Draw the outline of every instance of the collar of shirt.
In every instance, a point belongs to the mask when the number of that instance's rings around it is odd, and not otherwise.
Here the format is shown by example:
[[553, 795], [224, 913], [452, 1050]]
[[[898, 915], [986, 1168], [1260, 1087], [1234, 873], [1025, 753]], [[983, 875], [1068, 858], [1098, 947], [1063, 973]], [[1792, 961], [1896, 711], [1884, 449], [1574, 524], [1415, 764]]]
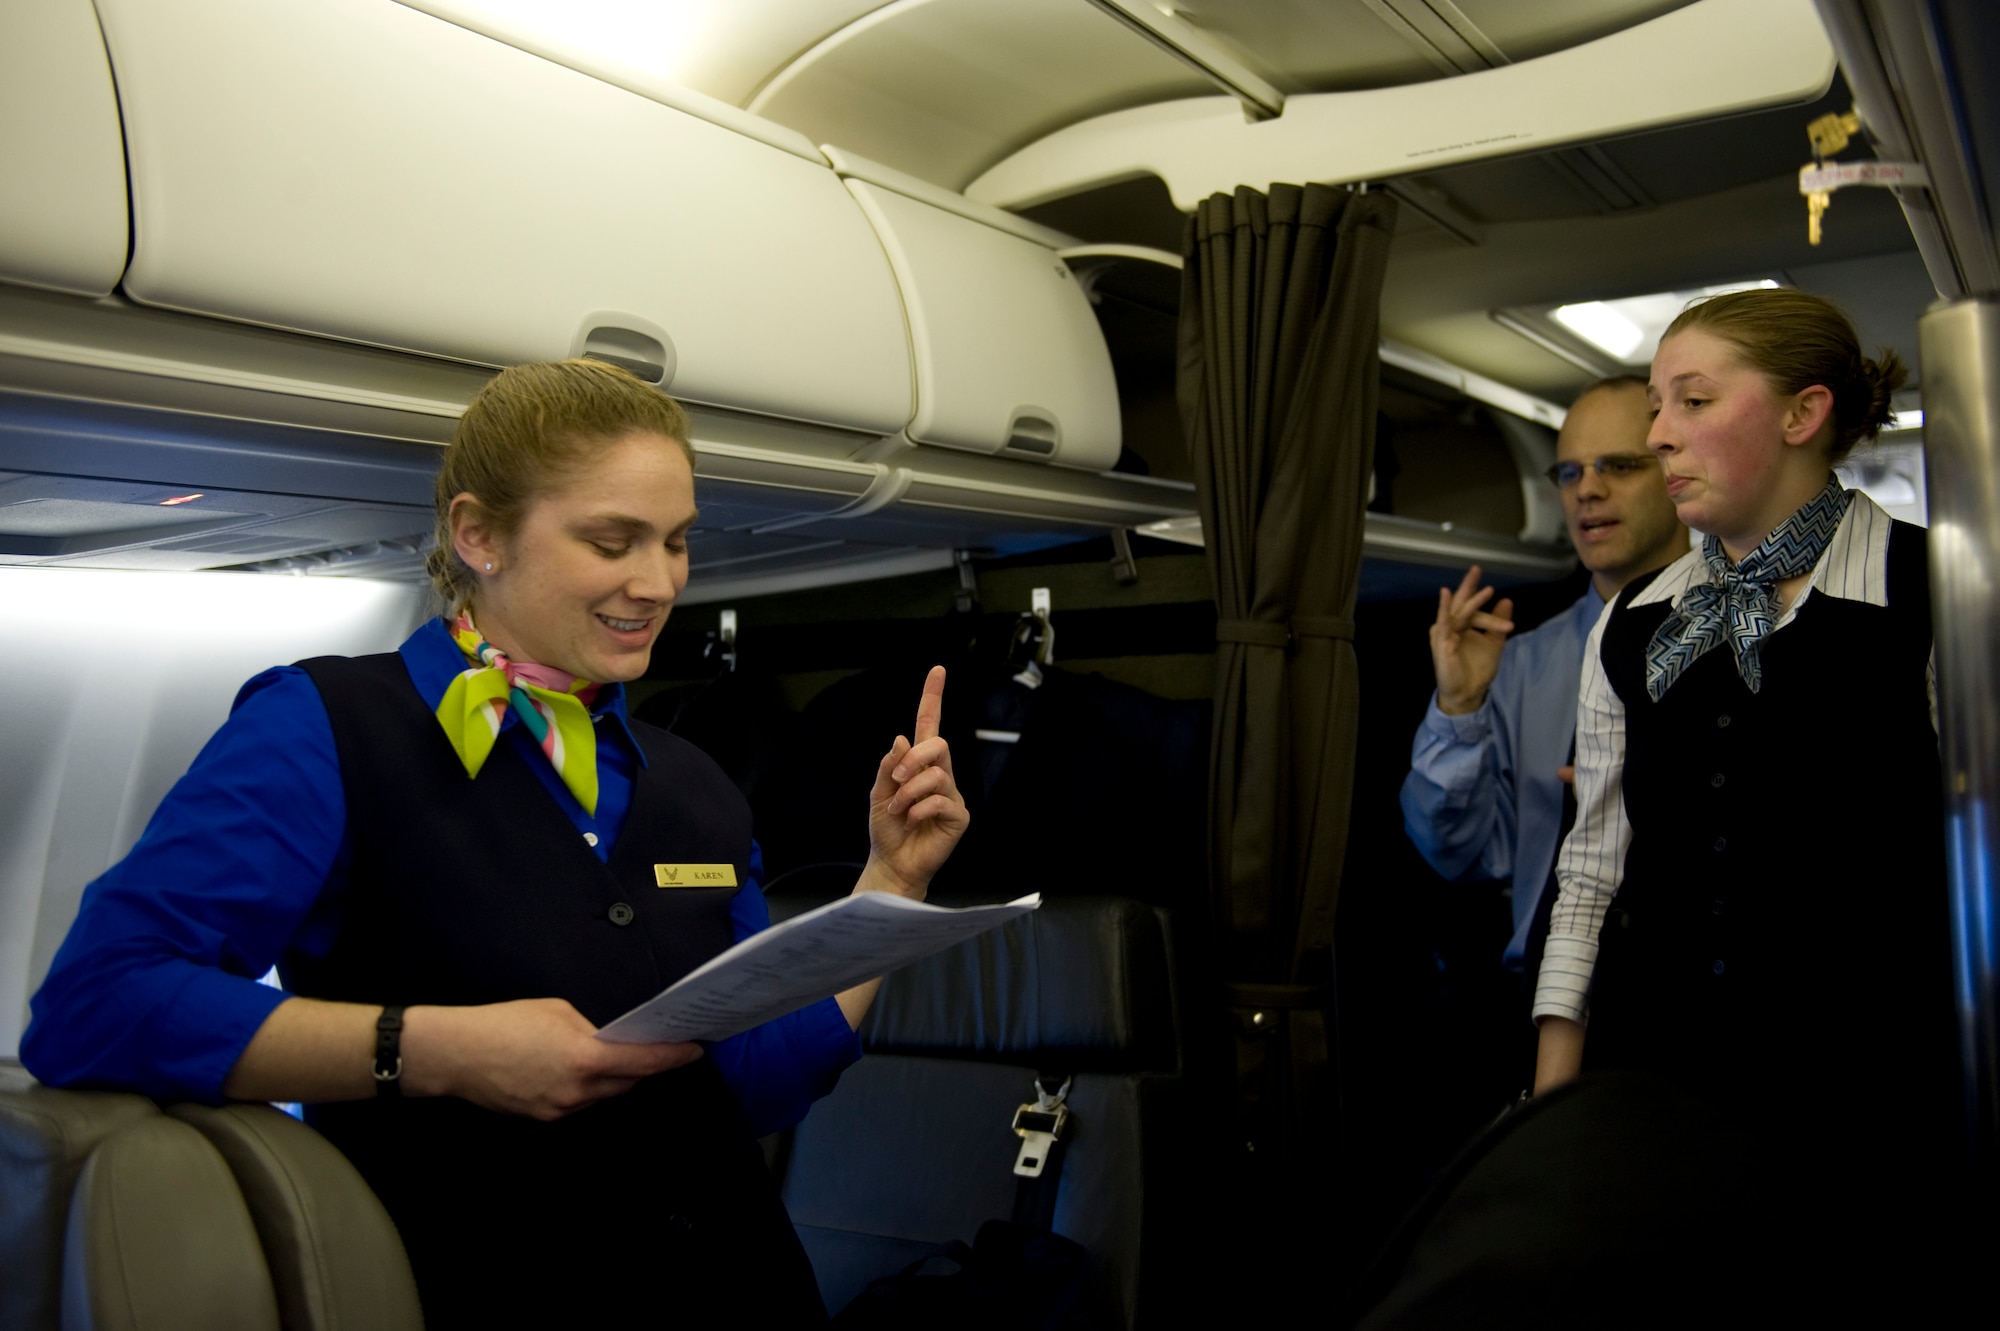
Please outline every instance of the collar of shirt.
[[1586, 586], [1585, 592], [1573, 606], [1573, 613], [1577, 614], [1582, 634], [1586, 636], [1603, 612], [1606, 603], [1593, 578]]
[[[1814, 593], [1881, 606], [1887, 605], [1887, 559], [1892, 518], [1864, 493], [1853, 490], [1848, 509], [1812, 573], [1808, 586], [1790, 603], [1772, 630], [1785, 627]], [[1710, 581], [1711, 575], [1698, 542], [1693, 550], [1670, 565], [1630, 603], [1635, 607], [1672, 599], [1677, 607], [1691, 587]]]
[[[442, 618], [431, 618], [410, 635], [399, 649], [409, 675], [428, 709], [435, 710], [453, 679], [471, 666], [452, 638], [447, 624]], [[607, 734], [615, 735], [641, 766], [646, 765], [646, 756], [629, 727], [623, 683], [613, 682], [601, 685], [590, 714], [601, 723], [608, 715], [616, 725], [598, 727], [601, 742]], [[501, 723], [501, 734], [521, 723], [510, 708]]]

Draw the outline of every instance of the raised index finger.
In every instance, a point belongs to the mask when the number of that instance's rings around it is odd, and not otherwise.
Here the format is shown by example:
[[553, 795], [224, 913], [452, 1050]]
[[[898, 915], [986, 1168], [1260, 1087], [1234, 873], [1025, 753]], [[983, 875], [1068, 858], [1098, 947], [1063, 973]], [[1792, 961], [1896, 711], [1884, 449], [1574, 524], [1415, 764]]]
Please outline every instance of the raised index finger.
[[942, 702], [946, 676], [945, 668], [941, 665], [932, 667], [925, 681], [912, 737], [913, 746], [938, 735], [940, 726]]

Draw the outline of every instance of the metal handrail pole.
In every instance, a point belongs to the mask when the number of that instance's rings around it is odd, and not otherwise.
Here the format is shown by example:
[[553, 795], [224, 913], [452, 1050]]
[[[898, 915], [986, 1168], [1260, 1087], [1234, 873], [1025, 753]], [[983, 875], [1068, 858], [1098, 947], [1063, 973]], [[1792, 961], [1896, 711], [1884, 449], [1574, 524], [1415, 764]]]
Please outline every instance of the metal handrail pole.
[[1943, 773], [1955, 981], [1970, 1148], [1986, 1205], [1995, 1202], [1988, 1187], [2000, 1169], [2000, 886], [1995, 877], [2000, 860], [2000, 301], [1985, 298], [1938, 305], [1920, 322], [1940, 744]]

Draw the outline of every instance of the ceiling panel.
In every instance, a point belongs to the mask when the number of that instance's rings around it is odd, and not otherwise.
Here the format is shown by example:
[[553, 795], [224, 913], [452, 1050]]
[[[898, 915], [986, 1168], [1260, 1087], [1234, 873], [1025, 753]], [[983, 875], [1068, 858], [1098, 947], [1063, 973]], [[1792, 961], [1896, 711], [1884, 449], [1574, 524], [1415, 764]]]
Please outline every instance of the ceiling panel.
[[1399, 85], [1440, 77], [1439, 69], [1359, 0], [1189, 0], [1173, 7], [1176, 14], [1238, 52], [1285, 92], [1338, 91]]
[[[1695, 197], [1761, 180], [1783, 169], [1795, 170], [1811, 159], [1805, 125], [1824, 114], [1847, 112], [1854, 103], [1843, 77], [1837, 74], [1829, 91], [1818, 102], [1611, 141], [1601, 149], [1637, 179], [1654, 199], [1662, 202]], [[1845, 155], [1852, 157], [1865, 151], [1865, 138]]]
[[1495, 224], [1478, 247], [1459, 245], [1437, 233], [1400, 236], [1392, 249], [1383, 294], [1383, 334], [1530, 392], [1565, 400], [1592, 377], [1492, 321], [1489, 311], [1509, 306], [1609, 298], [1783, 273], [1807, 266], [1909, 251], [1913, 244], [1897, 203], [1885, 190], [1843, 190], [1829, 216], [1825, 241], [1818, 249], [1807, 244], [1805, 207], [1790, 172], [1707, 196], [1618, 213]]
[[[1831, 89], [1814, 103], [1663, 130], [1552, 153], [1484, 161], [1431, 172], [1417, 178], [1479, 221], [1491, 223], [1592, 215], [1631, 206], [1691, 199], [1762, 181], [1803, 164], [1808, 158], [1805, 124], [1828, 111], [1847, 111], [1853, 99], [1838, 76]], [[1627, 187], [1621, 191], [1606, 179], [1607, 174]], [[1618, 197], [1636, 191], [1636, 199]]]
[[[1517, 0], [1458, 0], [1456, 8], [1511, 60], [1517, 62], [1574, 46], [1682, 8], [1694, 0], [1540, 0], [1530, 5]], [[1433, 0], [1434, 7], [1444, 11], [1452, 7], [1444, 0]]]
[[749, 108], [809, 135], [955, 190], [1021, 146], [1072, 122], [1128, 106], [1210, 94], [1210, 83], [1082, 0], [905, 0], [844, 31], [768, 83]]
[[465, 7], [510, 31], [572, 46], [742, 106], [766, 80], [800, 53], [852, 21], [885, 4], [887, 0], [461, 0]]
[[740, 106], [747, 105], [772, 75], [829, 36], [872, 11], [885, 7], [887, 0], [679, 0], [682, 10], [699, 11], [699, 22], [691, 23], [673, 60], [679, 67], [680, 81], [711, 95]]

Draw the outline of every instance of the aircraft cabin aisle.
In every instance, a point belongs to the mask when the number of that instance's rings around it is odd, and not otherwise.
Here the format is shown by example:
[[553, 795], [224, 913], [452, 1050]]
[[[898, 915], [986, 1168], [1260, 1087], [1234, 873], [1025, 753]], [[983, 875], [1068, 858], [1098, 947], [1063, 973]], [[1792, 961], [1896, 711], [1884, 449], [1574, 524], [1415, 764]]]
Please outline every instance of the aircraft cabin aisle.
[[[992, 1219], [1075, 1239], [1088, 1268], [1040, 1257], [1055, 1298], [1090, 1326], [1438, 1324], [1396, 1302], [1536, 1068], [1521, 976], [1499, 960], [1516, 927], [1511, 880], [1445, 880], [1411, 842], [1399, 796], [1432, 695], [1436, 592], [1476, 563], [1523, 633], [1563, 615], [1588, 586], [1550, 470], [1570, 408], [1601, 379], [1646, 375], [1663, 329], [1691, 298], [1777, 286], [1828, 298], [1910, 368], [1890, 425], [1837, 473], [1894, 517], [1927, 528], [1953, 949], [1950, 966], [1962, 1077], [1970, 1144], [1938, 1192], [1967, 1198], [1954, 1262], [1990, 1251], [2000, 1205], [1994, 582], [2000, 571], [2000, 92], [1982, 55], [2000, 48], [2000, 21], [1982, 0], [298, 0], [5, 0], [0, 5], [0, 679], [0, 1170], [0, 1331], [119, 1324], [118, 1301], [196, 1325], [432, 1327], [388, 1212], [344, 1156], [303, 1123], [104, 1088], [48, 1089], [20, 1066], [31, 1006], [94, 880], [125, 857], [253, 675], [286, 661], [390, 652], [433, 617], [434, 479], [460, 416], [504, 366], [581, 357], [621, 367], [686, 404], [698, 516], [686, 538], [689, 579], [626, 697], [631, 713], [705, 752], [749, 808], [764, 904], [780, 922], [845, 894], [871, 855], [860, 794], [933, 663], [949, 669], [942, 724], [973, 826], [929, 889], [946, 906], [1043, 896], [1037, 915], [891, 975], [857, 1030], [864, 1054], [802, 1121], [763, 1136], [764, 1159], [830, 1311]], [[1067, 1122], [1043, 1179], [1011, 1162], [1061, 1086]], [[1831, 798], [1854, 845], [1880, 835], [1878, 791]], [[1014, 1299], [1031, 1278], [982, 1242], [980, 1268]], [[223, 938], [202, 940], [226, 971], [257, 971]], [[1819, 166], [1832, 188], [1809, 205], [1800, 171]]]

